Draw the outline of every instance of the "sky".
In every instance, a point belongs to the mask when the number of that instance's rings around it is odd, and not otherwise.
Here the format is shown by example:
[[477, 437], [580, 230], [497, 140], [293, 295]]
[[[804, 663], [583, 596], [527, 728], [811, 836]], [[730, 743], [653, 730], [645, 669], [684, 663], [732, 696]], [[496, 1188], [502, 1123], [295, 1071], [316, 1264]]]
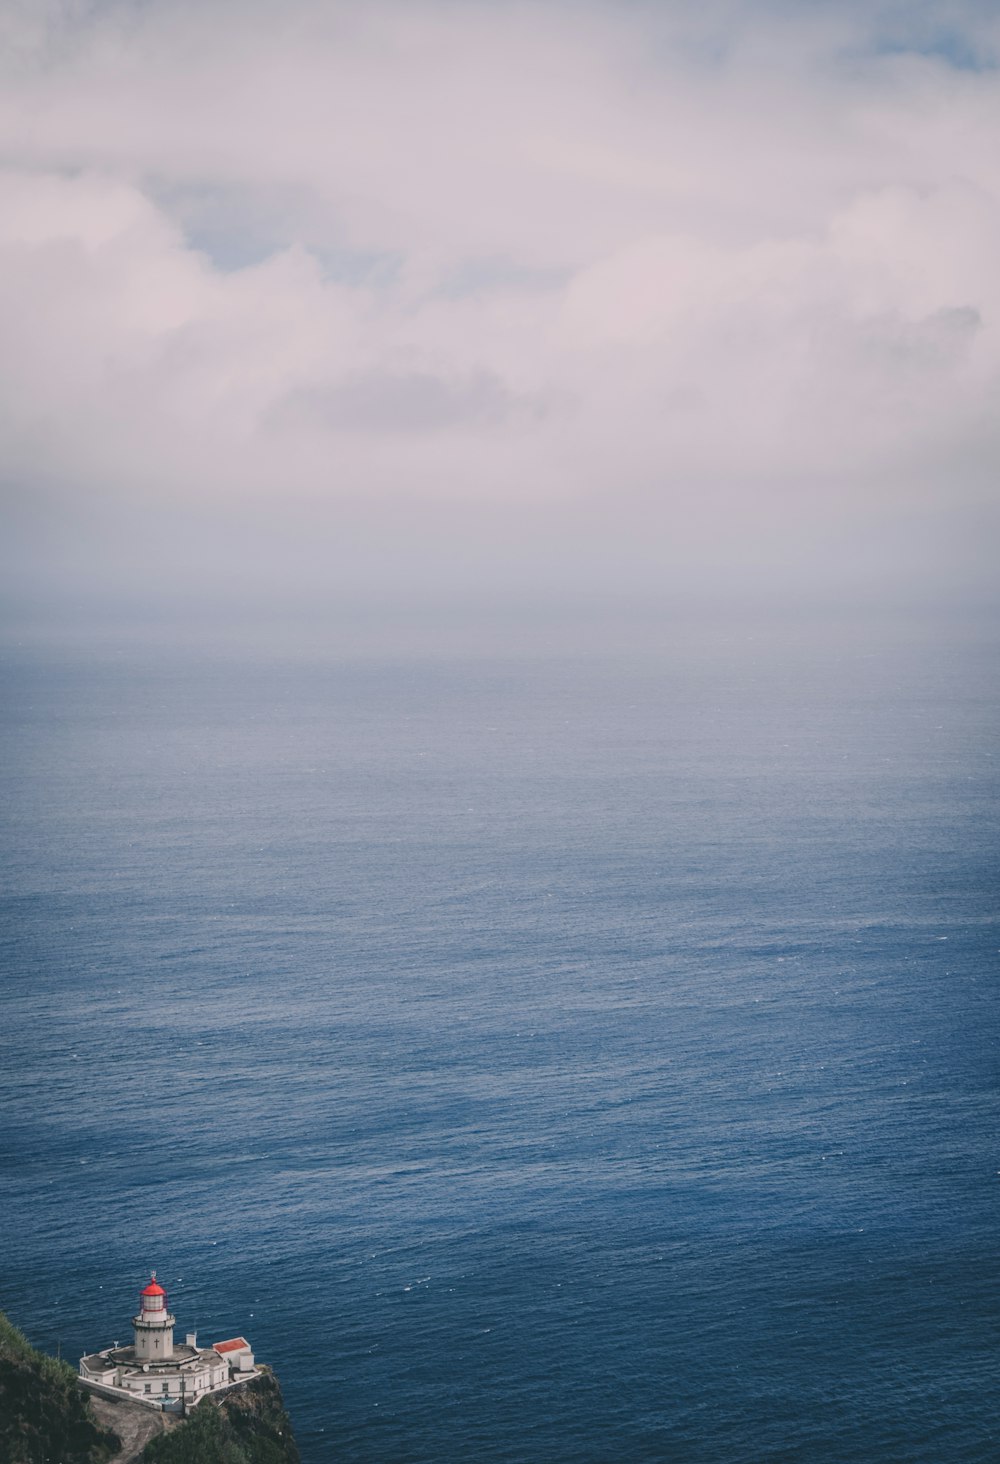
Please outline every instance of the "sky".
[[0, 0], [0, 482], [5, 500], [4, 600], [13, 617], [101, 608], [124, 616], [217, 606], [271, 608], [583, 605], [752, 598], [986, 602], [994, 595], [1000, 420], [1000, 6], [973, 2], [571, 0]]

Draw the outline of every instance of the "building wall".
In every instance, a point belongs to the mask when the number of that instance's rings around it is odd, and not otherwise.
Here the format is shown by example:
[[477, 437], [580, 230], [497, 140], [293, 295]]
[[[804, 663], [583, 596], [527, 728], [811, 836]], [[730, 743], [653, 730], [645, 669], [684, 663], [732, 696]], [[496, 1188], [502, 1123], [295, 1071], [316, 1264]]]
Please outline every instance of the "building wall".
[[[254, 1372], [230, 1380], [228, 1366], [191, 1376], [183, 1374], [184, 1390], [181, 1390], [182, 1375], [176, 1374], [167, 1379], [155, 1378], [139, 1373], [123, 1376], [120, 1383], [98, 1381], [94, 1376], [81, 1371], [80, 1377], [85, 1386], [97, 1393], [110, 1398], [125, 1396], [136, 1402], [153, 1409], [166, 1409], [172, 1412], [182, 1411], [209, 1394], [227, 1391], [240, 1387]], [[163, 1391], [163, 1382], [168, 1384], [167, 1392]]]
[[236, 1351], [229, 1351], [218, 1354], [226, 1363], [228, 1367], [242, 1371], [252, 1371], [255, 1365], [254, 1356], [251, 1349], [247, 1347]]
[[153, 1361], [160, 1361], [171, 1358], [173, 1352], [173, 1326], [150, 1328], [134, 1326], [134, 1343], [137, 1356], [144, 1360]]

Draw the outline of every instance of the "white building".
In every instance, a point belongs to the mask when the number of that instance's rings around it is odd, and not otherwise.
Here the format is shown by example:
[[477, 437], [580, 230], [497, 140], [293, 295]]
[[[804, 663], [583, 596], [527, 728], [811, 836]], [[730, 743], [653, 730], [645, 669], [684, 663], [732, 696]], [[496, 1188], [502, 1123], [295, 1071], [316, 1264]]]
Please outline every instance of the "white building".
[[140, 1309], [132, 1319], [134, 1338], [132, 1346], [113, 1346], [80, 1359], [80, 1379], [86, 1386], [110, 1396], [126, 1396], [155, 1408], [182, 1412], [205, 1396], [252, 1376], [256, 1370], [252, 1349], [243, 1337], [233, 1338], [199, 1350], [195, 1333], [187, 1334], [185, 1344], [174, 1344], [175, 1317], [168, 1311], [166, 1294], [153, 1273], [149, 1283], [140, 1293]]

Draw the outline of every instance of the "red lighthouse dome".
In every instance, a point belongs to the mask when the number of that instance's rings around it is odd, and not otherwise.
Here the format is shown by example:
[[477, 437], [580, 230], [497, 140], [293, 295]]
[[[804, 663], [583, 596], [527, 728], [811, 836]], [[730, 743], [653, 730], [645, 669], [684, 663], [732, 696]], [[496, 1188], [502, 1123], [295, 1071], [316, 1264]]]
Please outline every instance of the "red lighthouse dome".
[[164, 1290], [157, 1282], [155, 1278], [155, 1272], [153, 1272], [149, 1283], [140, 1293], [140, 1297], [165, 1297], [166, 1294]]

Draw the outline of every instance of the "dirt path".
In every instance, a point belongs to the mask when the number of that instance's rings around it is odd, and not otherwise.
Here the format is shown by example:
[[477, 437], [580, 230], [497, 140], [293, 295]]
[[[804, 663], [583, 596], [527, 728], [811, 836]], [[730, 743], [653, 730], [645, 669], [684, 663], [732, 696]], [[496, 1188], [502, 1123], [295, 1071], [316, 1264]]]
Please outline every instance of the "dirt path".
[[149, 1440], [178, 1421], [175, 1417], [153, 1410], [127, 1400], [111, 1400], [95, 1394], [89, 1395], [94, 1414], [101, 1424], [114, 1430], [122, 1440], [122, 1450], [110, 1460], [108, 1464], [133, 1464]]

